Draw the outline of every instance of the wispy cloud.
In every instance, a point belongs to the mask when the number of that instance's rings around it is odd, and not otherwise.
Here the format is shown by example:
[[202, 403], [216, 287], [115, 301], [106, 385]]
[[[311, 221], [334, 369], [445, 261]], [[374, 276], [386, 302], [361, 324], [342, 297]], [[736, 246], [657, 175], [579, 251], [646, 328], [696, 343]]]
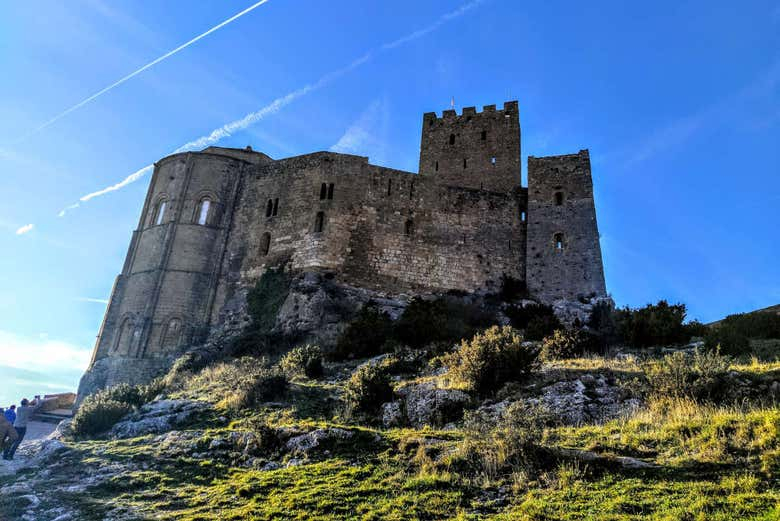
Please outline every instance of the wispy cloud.
[[[732, 94], [710, 105], [695, 113], [683, 116], [658, 129], [652, 133], [643, 141], [632, 147], [632, 151], [625, 156], [624, 166], [628, 168], [668, 150], [681, 145], [693, 136], [702, 131], [715, 128], [725, 123], [742, 117], [751, 109], [747, 105], [758, 99], [777, 94], [778, 87], [780, 83], [780, 61], [777, 61], [751, 82]], [[766, 123], [766, 114], [763, 110], [759, 118], [761, 122]]]
[[51, 370], [63, 371], [68, 370], [84, 370], [88, 365], [91, 353], [89, 348], [77, 346], [67, 342], [37, 337], [31, 338], [0, 330], [0, 341], [3, 356], [2, 365], [22, 369], [35, 369], [36, 371]]
[[84, 302], [102, 304], [108, 304], [108, 299], [104, 299], [85, 297], [79, 297], [74, 300], [76, 300], [80, 302]]
[[[423, 37], [439, 28], [446, 23], [456, 19], [472, 9], [487, 1], [485, 0], [475, 0], [461, 6], [455, 10], [441, 16], [430, 25], [371, 50], [344, 66], [328, 73], [317, 80], [276, 99], [258, 110], [249, 113], [243, 117], [228, 123], [203, 136], [188, 142], [175, 149], [172, 153], [178, 153], [195, 150], [199, 150], [243, 130], [276, 113], [299, 98], [321, 89], [345, 75], [364, 65], [381, 53], [389, 51]], [[59, 212], [58, 216], [63, 217], [68, 211], [79, 207], [81, 203], [120, 189], [138, 180], [148, 173], [153, 169], [153, 165], [147, 165], [118, 183], [81, 197], [78, 202], [68, 206]]]
[[22, 235], [26, 234], [30, 232], [34, 229], [34, 224], [27, 224], [25, 225], [20, 227], [15, 231], [16, 235]]
[[355, 122], [351, 124], [337, 142], [329, 150], [336, 152], [352, 154], [368, 155], [376, 162], [385, 162], [387, 141], [386, 137], [389, 118], [389, 110], [388, 103], [385, 97], [374, 101], [362, 112]]
[[174, 55], [205, 37], [227, 25], [255, 9], [268, 2], [270, 0], [261, 0], [186, 42], [172, 50], [155, 59], [132, 72], [74, 105], [58, 114], [19, 138], [12, 144], [17, 144], [25, 140], [69, 114], [122, 84], [148, 69]]

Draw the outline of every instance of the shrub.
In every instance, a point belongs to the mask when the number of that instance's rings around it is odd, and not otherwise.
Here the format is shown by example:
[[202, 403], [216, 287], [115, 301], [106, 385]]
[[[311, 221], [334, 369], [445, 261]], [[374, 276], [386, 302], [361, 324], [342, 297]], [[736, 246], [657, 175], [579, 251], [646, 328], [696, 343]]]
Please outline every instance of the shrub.
[[626, 307], [615, 312], [615, 316], [618, 332], [622, 340], [633, 347], [642, 347], [661, 346], [679, 344], [687, 341], [683, 324], [686, 313], [686, 308], [684, 304], [669, 305], [664, 299], [655, 304], [649, 304], [642, 308], [634, 309]]
[[395, 336], [401, 342], [412, 347], [419, 348], [435, 342], [456, 342], [471, 336], [480, 329], [489, 326], [491, 322], [491, 317], [477, 306], [472, 304], [468, 304], [457, 298], [440, 298], [433, 300], [425, 300], [418, 298], [413, 298], [404, 311], [394, 326]]
[[357, 413], [371, 415], [376, 414], [383, 403], [392, 400], [393, 392], [390, 383], [390, 376], [386, 370], [378, 365], [369, 363], [358, 367], [347, 382], [345, 388], [344, 397], [348, 414], [353, 415]]
[[223, 400], [223, 404], [231, 409], [238, 410], [254, 407], [264, 402], [280, 397], [286, 391], [288, 384], [287, 378], [281, 371], [274, 368], [262, 367], [257, 367], [241, 380], [235, 383], [238, 387]]
[[508, 381], [520, 379], [537, 366], [538, 349], [529, 343], [524, 343], [522, 338], [515, 330], [508, 326], [502, 327], [494, 326], [477, 335], [469, 342], [464, 340], [458, 350], [444, 356], [444, 364], [449, 368], [448, 373], [453, 380], [476, 392], [483, 393], [495, 391]]
[[547, 305], [537, 303], [533, 303], [522, 306], [510, 306], [506, 308], [505, 313], [510, 320], [511, 324], [514, 328], [522, 330], [525, 329], [533, 318], [547, 316], [555, 317], [552, 307]]
[[163, 380], [158, 378], [147, 384], [138, 385], [132, 386], [125, 383], [109, 388], [104, 391], [106, 399], [128, 405], [137, 408], [151, 401], [166, 388]]
[[580, 330], [566, 330], [558, 329], [550, 336], [545, 337], [542, 343], [541, 354], [541, 358], [545, 360], [551, 360], [571, 358], [581, 354], [588, 349], [593, 343], [589, 335]]
[[646, 364], [645, 371], [651, 391], [656, 397], [665, 398], [688, 398], [700, 401], [713, 401], [724, 397], [728, 393], [724, 386], [724, 376], [729, 366], [729, 359], [716, 353], [698, 351], [691, 355], [681, 352], [677, 352], [667, 355], [659, 360], [652, 361]]
[[256, 284], [247, 295], [248, 312], [252, 320], [252, 328], [264, 333], [270, 332], [274, 325], [279, 311], [289, 292], [290, 282], [288, 274], [284, 270], [284, 266], [266, 270]]
[[706, 337], [709, 331], [709, 327], [697, 320], [693, 320], [683, 325], [684, 334], [689, 340], [694, 337], [699, 338]]
[[375, 305], [367, 304], [359, 312], [356, 317], [341, 334], [338, 340], [332, 356], [336, 359], [359, 358], [377, 355], [381, 353], [384, 345], [390, 337], [392, 332], [392, 321], [388, 315], [378, 309]]
[[459, 448], [459, 452], [468, 459], [477, 459], [471, 464], [490, 480], [494, 480], [501, 474], [509, 474], [520, 471], [531, 475], [537, 470], [541, 462], [539, 444], [542, 439], [545, 426], [552, 423], [552, 415], [542, 406], [528, 404], [524, 402], [512, 402], [498, 420], [494, 421], [478, 411], [466, 412], [464, 419], [465, 437]]
[[618, 340], [618, 336], [617, 327], [615, 321], [615, 314], [613, 306], [608, 302], [603, 300], [596, 303], [592, 308], [587, 324], [594, 337], [594, 345], [600, 347], [602, 351], [615, 344]]
[[531, 319], [524, 331], [525, 338], [529, 340], [539, 341], [552, 334], [557, 330], [564, 328], [558, 319], [558, 318], [554, 316], [539, 316]]
[[729, 355], [738, 356], [751, 353], [750, 339], [765, 339], [780, 338], [780, 315], [768, 312], [755, 312], [752, 313], [729, 315], [724, 320], [710, 328], [705, 338], [705, 345], [707, 349], [713, 350], [719, 347], [721, 352]]
[[85, 398], [79, 407], [72, 421], [72, 429], [74, 434], [78, 436], [92, 436], [103, 433], [112, 427], [120, 419], [134, 410], [132, 405], [112, 399], [107, 391], [100, 391]]
[[498, 297], [503, 301], [507, 302], [521, 298], [525, 298], [528, 294], [526, 282], [504, 274], [501, 280], [501, 289]]
[[316, 378], [322, 376], [323, 372], [323, 362], [322, 351], [318, 345], [307, 345], [294, 348], [285, 355], [280, 361], [280, 367], [285, 374], [289, 377], [304, 375], [310, 378]]

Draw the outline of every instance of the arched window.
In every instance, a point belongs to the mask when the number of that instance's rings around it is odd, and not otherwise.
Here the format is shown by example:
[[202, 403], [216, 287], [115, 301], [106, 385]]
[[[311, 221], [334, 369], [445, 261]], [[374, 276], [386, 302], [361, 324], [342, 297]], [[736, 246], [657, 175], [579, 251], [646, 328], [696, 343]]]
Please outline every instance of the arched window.
[[404, 232], [406, 236], [412, 236], [414, 233], [414, 223], [412, 219], [408, 219], [405, 223], [405, 225]]
[[270, 233], [266, 232], [261, 236], [260, 249], [260, 255], [264, 256], [268, 255], [270, 249], [270, 245], [271, 239]]
[[318, 212], [316, 216], [314, 230], [315, 233], [319, 233], [323, 231], [324, 225], [324, 212]]
[[115, 354], [129, 356], [133, 343], [134, 333], [132, 320], [128, 317], [122, 322], [114, 348]]
[[197, 223], [200, 225], [206, 225], [208, 224], [210, 209], [212, 202], [209, 197], [205, 197], [201, 199], [199, 206]]
[[520, 214], [521, 221], [524, 222], [526, 221], [526, 213], [525, 211], [521, 211]]
[[564, 237], [563, 233], [556, 233], [553, 238], [554, 248], [557, 251], [562, 251], [564, 248]]
[[465, 157], [463, 160], [463, 168], [466, 169], [467, 167], [467, 160]]
[[269, 199], [267, 203], [266, 210], [266, 217], [271, 217], [273, 210], [273, 200], [271, 199]]
[[561, 191], [556, 191], [554, 195], [554, 197], [555, 205], [560, 206], [563, 204], [564, 200], [564, 193]]
[[163, 223], [167, 206], [167, 199], [162, 198], [157, 204], [153, 221], [154, 225], [159, 225]]
[[327, 185], [326, 183], [322, 183], [321, 185], [320, 194], [320, 200], [322, 200], [326, 199], [327, 193]]
[[455, 135], [453, 134], [452, 133], [449, 137], [449, 144], [452, 145], [455, 143]]
[[177, 318], [171, 318], [165, 330], [161, 344], [162, 349], [179, 347], [181, 336], [181, 331], [182, 327], [181, 320]]

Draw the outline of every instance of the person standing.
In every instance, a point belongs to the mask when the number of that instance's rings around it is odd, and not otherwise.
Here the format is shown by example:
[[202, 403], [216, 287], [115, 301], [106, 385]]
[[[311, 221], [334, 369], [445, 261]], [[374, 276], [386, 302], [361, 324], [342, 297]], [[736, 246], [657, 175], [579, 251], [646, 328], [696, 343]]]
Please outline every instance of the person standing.
[[0, 416], [0, 448], [6, 448], [11, 445], [17, 440], [18, 436], [17, 432], [10, 422], [6, 418], [5, 413]]
[[28, 423], [35, 412], [43, 403], [38, 395], [32, 403], [25, 398], [21, 400], [20, 405], [16, 411], [16, 417], [14, 425], [18, 438], [9, 446], [4, 450], [3, 459], [8, 460], [12, 460], [16, 451], [26, 434]]
[[16, 405], [11, 405], [10, 407], [6, 409], [4, 415], [7, 421], [12, 425], [14, 424], [16, 418], [16, 414], [15, 409], [16, 409]]

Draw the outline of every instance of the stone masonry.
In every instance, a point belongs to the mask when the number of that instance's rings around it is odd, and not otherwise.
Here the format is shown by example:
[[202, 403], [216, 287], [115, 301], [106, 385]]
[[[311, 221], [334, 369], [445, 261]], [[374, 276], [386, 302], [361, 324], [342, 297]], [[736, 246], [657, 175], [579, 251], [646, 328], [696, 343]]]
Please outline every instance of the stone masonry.
[[202, 341], [225, 322], [229, 310], [240, 309], [247, 291], [268, 268], [284, 264], [293, 271], [322, 273], [338, 283], [394, 295], [411, 295], [455, 290], [488, 293], [500, 291], [503, 276], [524, 281], [532, 294], [544, 302], [606, 295], [588, 151], [553, 157], [528, 157], [528, 189], [520, 184], [520, 130], [518, 105], [515, 100], [498, 109], [491, 104], [478, 113], [474, 107], [423, 116], [419, 174], [372, 165], [364, 157], [323, 151], [276, 161], [254, 150], [210, 147], [202, 151], [176, 154], [157, 161], [137, 229], [132, 237], [124, 266], [116, 281], [81, 392], [119, 383], [143, 381], [167, 367], [176, 353]]

